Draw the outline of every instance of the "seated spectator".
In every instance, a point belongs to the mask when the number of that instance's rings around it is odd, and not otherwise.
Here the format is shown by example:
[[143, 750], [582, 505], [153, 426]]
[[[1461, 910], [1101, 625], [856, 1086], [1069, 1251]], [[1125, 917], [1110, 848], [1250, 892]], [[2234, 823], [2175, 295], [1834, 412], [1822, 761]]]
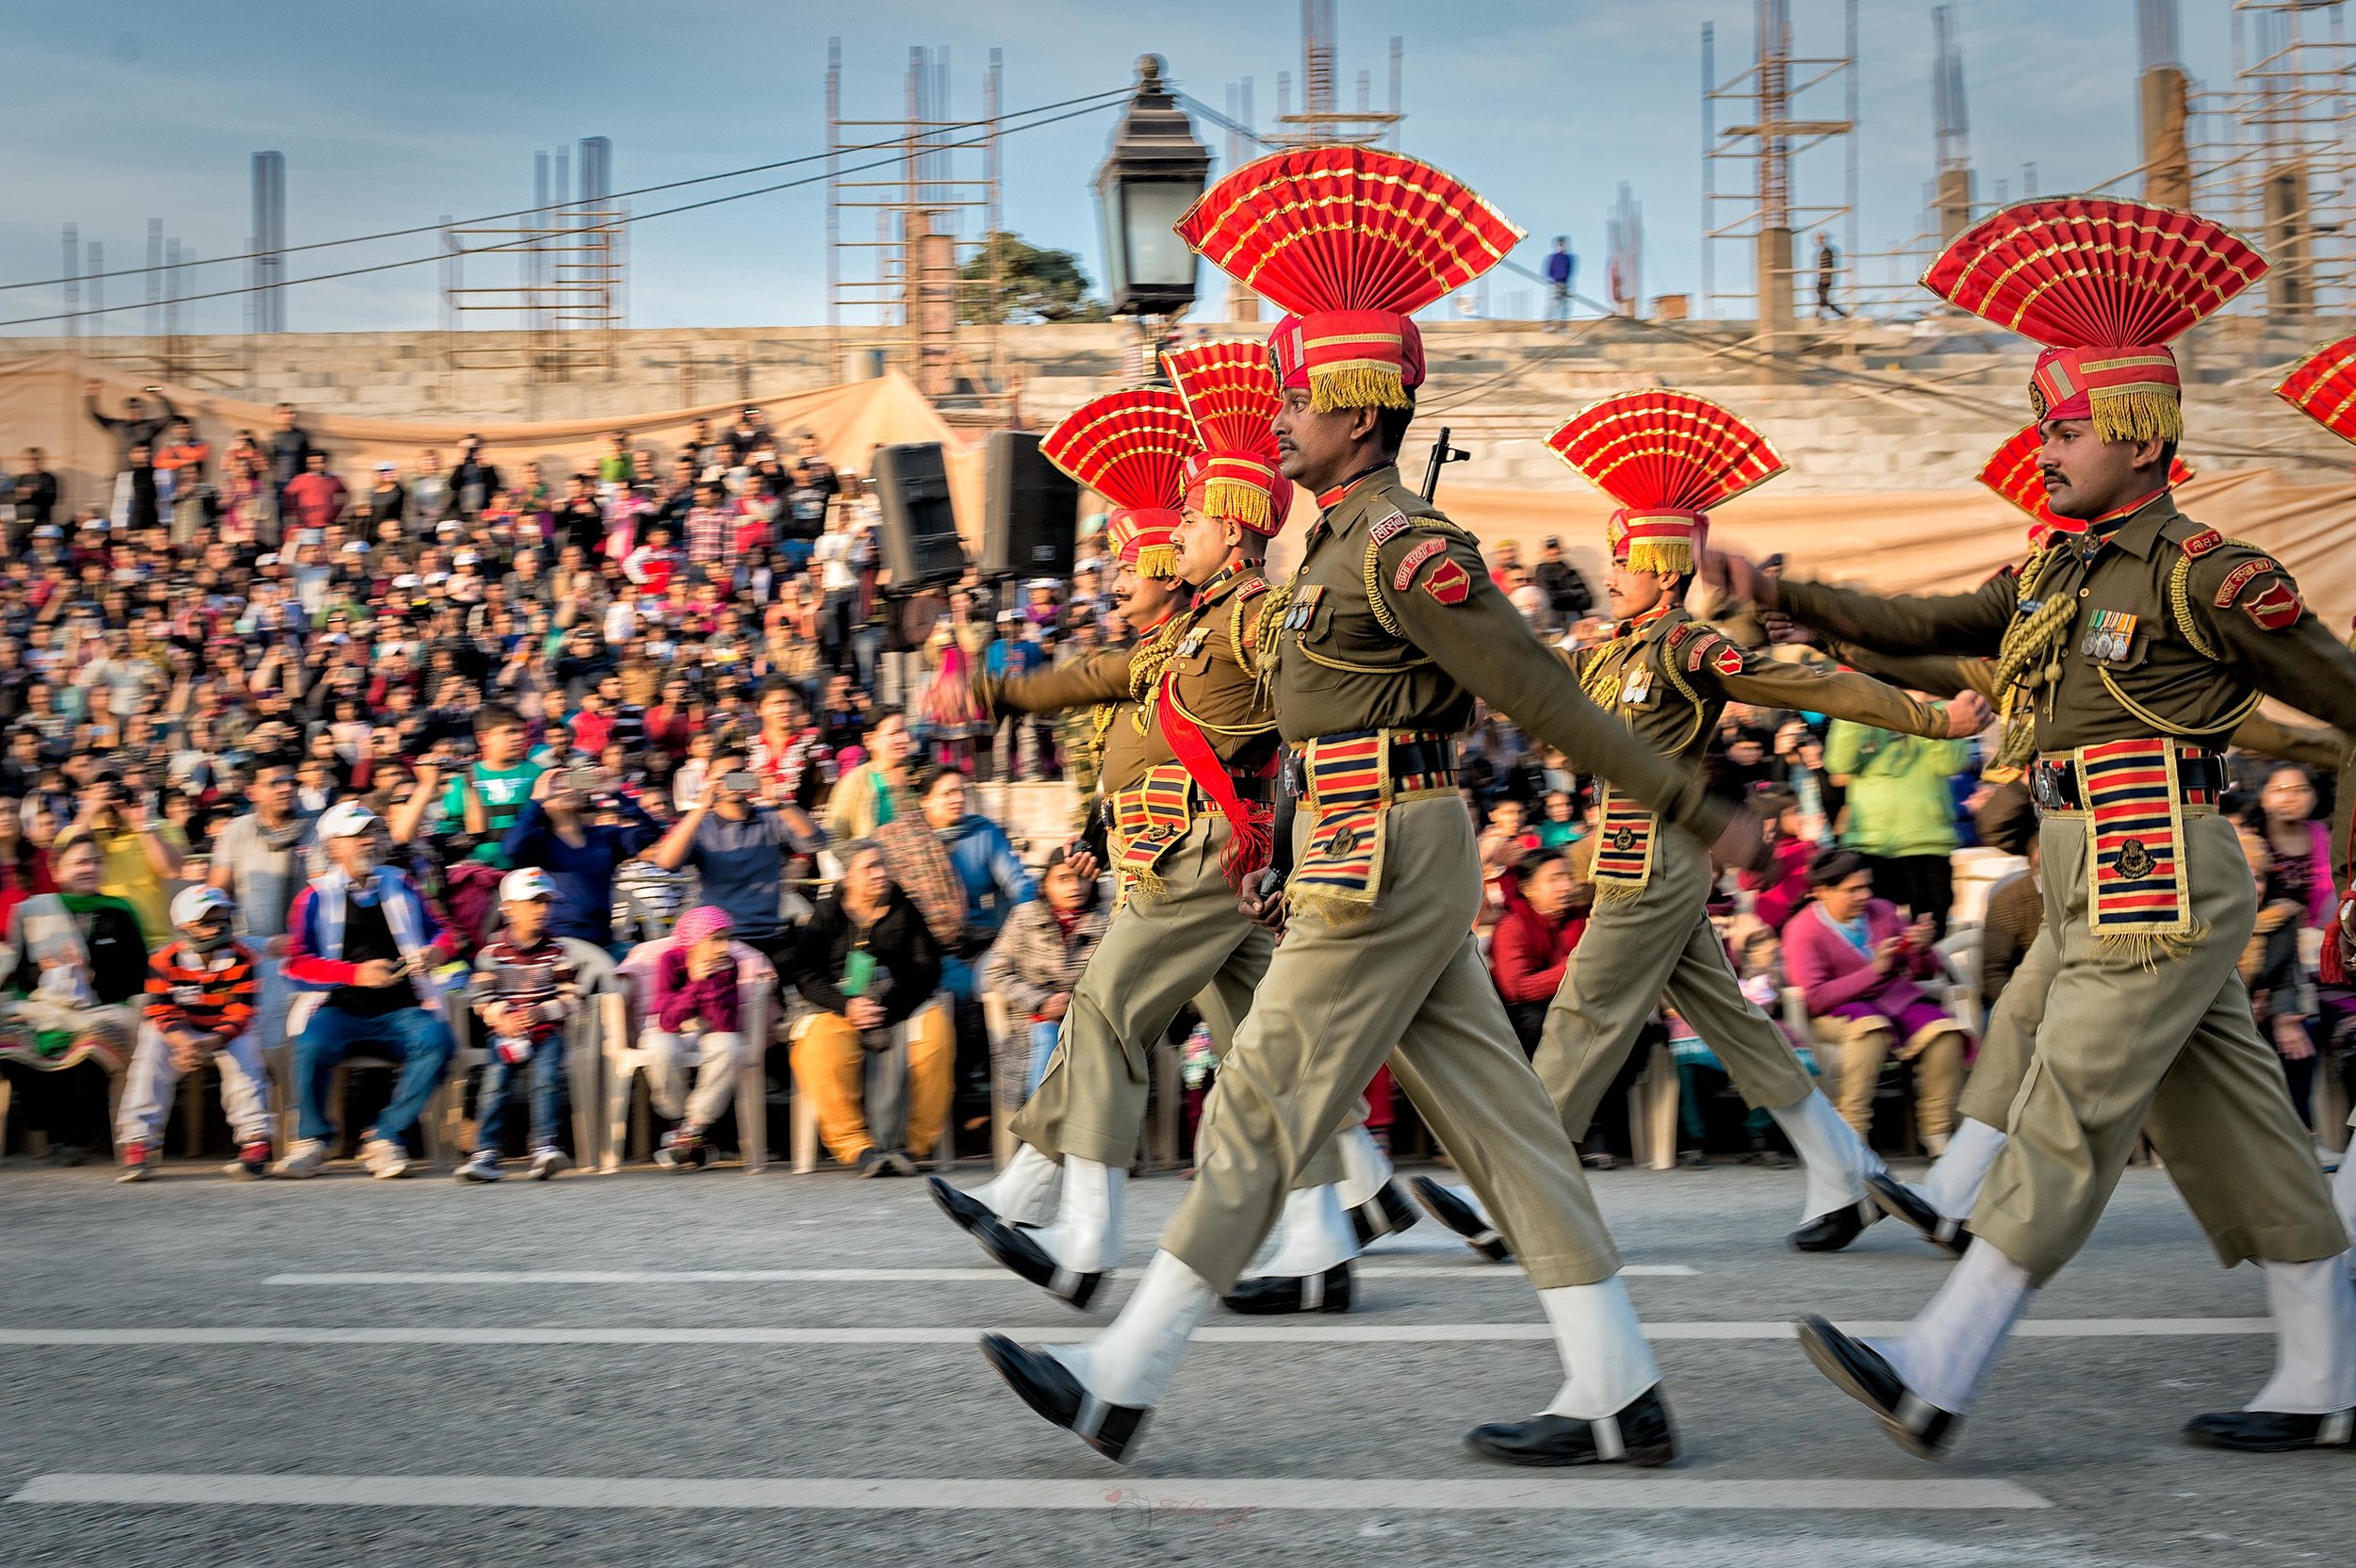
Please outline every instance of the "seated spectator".
[[1935, 1154], [1943, 1149], [1954, 1123], [1968, 1039], [1962, 1028], [1914, 983], [1938, 972], [1929, 916], [1905, 925], [1894, 905], [1873, 896], [1873, 874], [1863, 855], [1837, 848], [1819, 854], [1808, 870], [1813, 904], [1783, 927], [1784, 955], [1789, 980], [1801, 988], [1807, 1011], [1822, 1034], [1841, 1046], [1836, 1101], [1841, 1115], [1862, 1138], [1870, 1133], [1874, 1091], [1886, 1059], [1916, 1065], [1917, 1123], [1923, 1145]]
[[[942, 988], [962, 1001], [975, 996], [973, 964], [989, 950], [1012, 909], [1037, 899], [1038, 888], [1003, 828], [990, 819], [970, 810], [971, 788], [963, 773], [936, 766], [920, 772], [915, 786], [924, 824], [946, 851], [960, 904], [957, 910], [958, 937], [942, 951]], [[945, 927], [898, 862], [892, 835], [888, 827], [880, 837], [894, 875], [918, 902], [940, 938]]]
[[559, 1146], [564, 1083], [566, 1022], [581, 1005], [579, 976], [552, 929], [551, 917], [557, 890], [549, 875], [535, 866], [506, 873], [499, 891], [505, 930], [477, 951], [468, 998], [489, 1038], [489, 1056], [480, 1084], [475, 1149], [456, 1173], [461, 1182], [490, 1183], [500, 1180], [501, 1141], [507, 1118], [510, 1078], [528, 1068], [530, 1177], [549, 1180], [570, 1163]]
[[1562, 849], [1584, 837], [1586, 825], [1579, 816], [1577, 800], [1568, 791], [1555, 790], [1547, 792], [1542, 801], [1541, 815], [1535, 828], [1541, 848]]
[[212, 1059], [220, 1070], [221, 1104], [239, 1150], [224, 1173], [251, 1180], [267, 1174], [271, 1153], [267, 1072], [256, 1025], [259, 1014], [258, 955], [231, 935], [234, 900], [221, 890], [200, 883], [180, 890], [170, 907], [175, 937], [152, 956], [146, 988], [145, 1016], [116, 1116], [122, 1183], [138, 1183], [153, 1176], [160, 1152], [161, 1136], [180, 1076]]
[[2259, 800], [2269, 867], [2267, 897], [2291, 901], [2299, 906], [2299, 923], [2322, 929], [2330, 924], [2336, 906], [2329, 826], [2315, 816], [2318, 797], [2307, 769], [2293, 763], [2279, 763], [2268, 774]]
[[[520, 713], [504, 704], [487, 703], [475, 711], [470, 726], [478, 750], [478, 759], [468, 763], [442, 789], [440, 807], [444, 819], [456, 821], [476, 842], [469, 858], [502, 867], [513, 863], [504, 858], [500, 842], [520, 817], [544, 769], [527, 758], [528, 734]], [[396, 841], [408, 842], [415, 835], [442, 776], [439, 765], [430, 758], [420, 764], [421, 785], [391, 825]]]
[[294, 1078], [300, 1107], [297, 1140], [275, 1168], [280, 1176], [314, 1177], [329, 1159], [326, 1140], [335, 1126], [327, 1101], [336, 1067], [352, 1054], [380, 1055], [401, 1065], [392, 1098], [363, 1139], [363, 1164], [380, 1180], [405, 1176], [413, 1160], [405, 1141], [436, 1090], [454, 1051], [454, 1040], [438, 1008], [441, 986], [434, 970], [453, 959], [458, 946], [402, 872], [379, 863], [379, 820], [354, 802], [332, 807], [317, 824], [317, 835], [333, 869], [310, 881], [290, 910], [286, 978], [305, 994], [290, 1011], [289, 1028], [295, 1030]]
[[[2308, 911], [2303, 900], [2287, 894], [2277, 877], [2280, 860], [2268, 831], [2244, 826], [2239, 830], [2244, 851], [2254, 881], [2259, 907], [2252, 931], [2238, 963], [2239, 973], [2250, 996], [2254, 1021], [2281, 1059], [2290, 1098], [2302, 1124], [2311, 1124], [2317, 1053], [2308, 1021], [2316, 1012], [2299, 958], [2298, 936]], [[2276, 812], [2274, 801], [2266, 804], [2269, 829]], [[2270, 794], [2281, 771], [2266, 785]], [[2299, 784], [2307, 787], [2301, 772]]]
[[101, 851], [104, 868], [99, 891], [129, 906], [138, 916], [145, 943], [155, 947], [171, 938], [169, 882], [182, 874], [188, 841], [178, 828], [150, 816], [144, 792], [128, 787], [123, 773], [110, 766], [97, 769], [78, 792], [76, 820], [57, 836], [60, 843], [88, 836]]
[[827, 801], [825, 824], [829, 836], [840, 841], [872, 837], [877, 828], [914, 808], [908, 786], [908, 768], [914, 750], [905, 716], [896, 709], [881, 708], [872, 714], [866, 739], [868, 760], [843, 773]]
[[794, 943], [784, 919], [786, 855], [814, 854], [825, 840], [799, 808], [777, 805], [763, 796], [762, 780], [749, 770], [744, 743], [732, 738], [716, 749], [703, 795], [645, 856], [665, 872], [691, 865], [699, 875], [703, 900], [728, 912], [735, 939], [758, 949], [777, 964]]
[[[843, 846], [842, 881], [800, 931], [789, 975], [804, 1001], [816, 1011], [798, 1027], [792, 1062], [799, 1086], [816, 1103], [820, 1136], [836, 1160], [864, 1176], [915, 1175], [914, 1158], [929, 1154], [946, 1117], [954, 1086], [955, 1037], [950, 1011], [932, 1004], [940, 982], [941, 956], [921, 914], [886, 870], [882, 849], [870, 840]], [[906, 1149], [877, 1147], [863, 1111], [866, 1056], [888, 1044], [891, 1032], [908, 1025]]]
[[1765, 925], [1777, 932], [1810, 897], [1807, 872], [1819, 848], [1804, 835], [1804, 817], [1797, 797], [1789, 791], [1779, 787], [1755, 792], [1751, 802], [1764, 821], [1774, 858], [1766, 872], [1738, 871], [1738, 886], [1755, 894], [1751, 913]]
[[147, 956], [137, 915], [126, 903], [99, 891], [103, 862], [98, 845], [87, 836], [60, 842], [49, 855], [57, 892], [30, 895], [12, 913], [0, 963], [0, 1070], [11, 1084], [25, 1126], [47, 1133], [52, 1162], [74, 1167], [87, 1163], [90, 1148], [104, 1138], [109, 1071], [128, 1062], [136, 1037], [139, 1001], [147, 984]]
[[1579, 879], [1568, 858], [1560, 851], [1543, 848], [1527, 852], [1500, 882], [1504, 911], [1492, 934], [1488, 956], [1491, 973], [1525, 1054], [1535, 1051], [1547, 1009], [1562, 983], [1569, 955], [1582, 937], [1594, 898], [1593, 883]]
[[[649, 1053], [649, 1092], [656, 1113], [679, 1123], [664, 1135], [655, 1156], [658, 1164], [675, 1170], [697, 1169], [711, 1161], [706, 1131], [725, 1113], [732, 1100], [745, 1045], [741, 1024], [738, 963], [729, 952], [733, 928], [728, 912], [706, 904], [680, 915], [671, 941], [658, 957], [651, 1004], [652, 1017], [641, 1034], [641, 1046]], [[695, 1070], [693, 1090], [687, 1087], [690, 1062]]]
[[1018, 906], [1008, 917], [982, 967], [982, 988], [1003, 998], [1010, 1013], [1028, 1024], [1027, 1053], [996, 1065], [999, 1097], [1011, 1105], [1027, 1099], [1044, 1075], [1076, 982], [1109, 923], [1109, 915], [1099, 906], [1101, 890], [1094, 877], [1083, 877], [1066, 848], [1060, 846], [1050, 855], [1039, 880], [1040, 897]]
[[543, 773], [534, 782], [532, 797], [499, 846], [507, 863], [542, 870], [551, 890], [550, 934], [556, 939], [575, 939], [621, 956], [628, 946], [616, 943], [614, 932], [614, 878], [619, 867], [659, 841], [665, 830], [638, 803], [597, 770], [569, 769]]

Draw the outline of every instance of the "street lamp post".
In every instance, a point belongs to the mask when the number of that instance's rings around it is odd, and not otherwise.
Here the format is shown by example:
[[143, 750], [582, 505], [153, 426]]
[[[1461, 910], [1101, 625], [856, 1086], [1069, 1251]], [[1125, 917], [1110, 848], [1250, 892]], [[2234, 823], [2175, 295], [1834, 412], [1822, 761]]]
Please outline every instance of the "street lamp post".
[[[1151, 338], [1147, 318], [1177, 317], [1195, 302], [1196, 256], [1174, 232], [1174, 225], [1204, 189], [1210, 163], [1209, 149], [1195, 138], [1190, 122], [1165, 80], [1166, 62], [1157, 55], [1139, 57], [1136, 91], [1124, 116], [1114, 131], [1107, 155], [1096, 174], [1096, 188], [1111, 315], [1137, 317]], [[1158, 376], [1157, 358], [1147, 367], [1149, 376]]]

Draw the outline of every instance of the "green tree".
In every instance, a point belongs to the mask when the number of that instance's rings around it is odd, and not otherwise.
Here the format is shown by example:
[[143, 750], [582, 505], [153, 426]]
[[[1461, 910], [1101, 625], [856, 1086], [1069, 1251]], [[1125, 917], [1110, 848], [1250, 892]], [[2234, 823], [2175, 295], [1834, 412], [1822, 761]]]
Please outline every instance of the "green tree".
[[1105, 319], [1105, 303], [1088, 297], [1090, 283], [1074, 252], [1031, 245], [1016, 234], [1003, 232], [994, 237], [1002, 255], [1001, 297], [994, 309], [990, 299], [991, 257], [988, 244], [974, 253], [962, 266], [961, 321], [974, 323]]

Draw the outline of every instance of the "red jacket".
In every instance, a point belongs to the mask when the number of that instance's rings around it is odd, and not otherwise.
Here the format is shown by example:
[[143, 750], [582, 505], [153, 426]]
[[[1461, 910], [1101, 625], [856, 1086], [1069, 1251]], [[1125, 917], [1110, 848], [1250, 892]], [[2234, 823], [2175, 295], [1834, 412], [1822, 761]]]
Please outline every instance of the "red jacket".
[[1755, 916], [1778, 933], [1796, 911], [1810, 900], [1808, 869], [1821, 846], [1805, 840], [1784, 837], [1775, 845], [1773, 865], [1766, 873], [1739, 872], [1738, 886], [1756, 894], [1753, 909]]
[[1528, 901], [1516, 876], [1502, 877], [1500, 884], [1506, 910], [1492, 933], [1489, 959], [1492, 975], [1503, 1001], [1511, 1005], [1550, 1000], [1562, 982], [1567, 957], [1581, 938], [1587, 923], [1583, 916], [1557, 923], [1546, 920]]

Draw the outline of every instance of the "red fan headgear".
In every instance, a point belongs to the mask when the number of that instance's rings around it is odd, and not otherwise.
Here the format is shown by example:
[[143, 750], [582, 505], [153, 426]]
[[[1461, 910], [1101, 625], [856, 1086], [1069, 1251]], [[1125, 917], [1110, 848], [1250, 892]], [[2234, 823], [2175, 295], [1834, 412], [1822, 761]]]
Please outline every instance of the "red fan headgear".
[[2301, 362], [2277, 388], [2278, 396], [2343, 439], [2356, 442], [2356, 335], [2317, 350]]
[[1280, 403], [1276, 376], [1264, 345], [1247, 340], [1205, 340], [1163, 354], [1164, 368], [1204, 449], [1186, 465], [1185, 505], [1215, 516], [1233, 520], [1260, 536], [1271, 537], [1281, 531], [1292, 498], [1293, 485], [1279, 473], [1273, 421]]
[[1062, 471], [1113, 503], [1106, 538], [1121, 561], [1153, 578], [1175, 577], [1174, 531], [1180, 520], [1184, 466], [1200, 450], [1193, 426], [1176, 394], [1159, 388], [1138, 388], [1101, 396], [1074, 410], [1043, 439], [1040, 449]]
[[[2035, 547], [2052, 532], [2079, 533], [2087, 527], [2086, 519], [2063, 517], [2052, 510], [2038, 464], [2043, 440], [2037, 424], [2025, 426], [1992, 453], [1976, 477], [1984, 484], [2031, 517], [2030, 543]], [[2194, 476], [2194, 470], [2180, 458], [2173, 458], [2168, 480], [2171, 486], [2184, 483]]]
[[1280, 152], [1235, 169], [1204, 192], [1175, 227], [1194, 250], [1289, 313], [1268, 340], [1281, 389], [1307, 386], [1317, 412], [1366, 406], [1407, 408], [1426, 371], [1420, 336], [1409, 315], [1496, 267], [1525, 234], [1477, 194], [1438, 169], [1395, 153], [1361, 146], [1324, 146]]
[[1996, 213], [1961, 234], [1925, 272], [1922, 285], [1958, 307], [2044, 345], [2032, 377], [2031, 400], [2037, 418], [2089, 419], [2101, 440], [2176, 440], [2182, 439], [2181, 381], [2169, 342], [2239, 294], [2266, 271], [2265, 259], [2224, 226], [2187, 213], [2108, 198], [2073, 197], [2023, 203]]
[[1730, 410], [1691, 393], [1663, 389], [1621, 393], [1592, 405], [1555, 431], [1546, 443], [1562, 460], [1621, 504], [1607, 527], [1612, 556], [1638, 571], [1691, 575], [1696, 544], [1706, 533], [1708, 511], [1785, 470], [1785, 463], [1765, 437]]

